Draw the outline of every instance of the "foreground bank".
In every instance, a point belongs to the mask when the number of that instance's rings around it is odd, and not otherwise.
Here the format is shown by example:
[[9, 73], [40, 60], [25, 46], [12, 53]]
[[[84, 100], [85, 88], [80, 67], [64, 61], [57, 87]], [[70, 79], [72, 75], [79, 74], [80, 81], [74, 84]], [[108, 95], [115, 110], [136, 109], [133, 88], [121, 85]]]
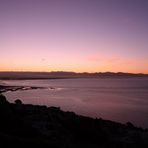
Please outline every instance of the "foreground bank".
[[137, 147], [141, 148], [142, 147], [148, 147], [148, 130], [136, 127], [130, 123], [125, 124], [127, 125], [101, 119], [94, 119], [87, 117], [77, 115], [72, 112], [65, 112], [60, 110], [60, 108], [43, 106], [27, 105], [22, 104], [21, 100], [16, 100], [14, 104], [8, 102], [4, 96], [0, 95], [0, 140], [0, 146], [10, 146], [8, 145], [15, 146], [32, 146], [58, 148], [76, 148], [83, 147], [87, 148], [88, 147], [95, 148], [99, 147], [103, 148], [114, 147], [120, 148]]

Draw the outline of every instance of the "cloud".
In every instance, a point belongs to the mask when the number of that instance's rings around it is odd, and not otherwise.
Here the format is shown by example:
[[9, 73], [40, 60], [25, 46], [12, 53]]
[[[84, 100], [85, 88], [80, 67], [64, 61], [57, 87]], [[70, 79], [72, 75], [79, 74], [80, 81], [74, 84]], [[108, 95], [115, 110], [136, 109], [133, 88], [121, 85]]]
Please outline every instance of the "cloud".
[[131, 65], [135, 66], [133, 65], [137, 65], [143, 62], [144, 63], [142, 59], [139, 59], [127, 57], [123, 57], [120, 55], [101, 55], [97, 54], [99, 55], [92, 55], [88, 57], [87, 58], [88, 61], [91, 62], [97, 63], [101, 64], [99, 63], [106, 65], [106, 64], [109, 65], [117, 65], [117, 64], [122, 66], [126, 66], [127, 64], [127, 66]]
[[121, 60], [120, 57], [115, 56], [101, 55], [92, 55], [88, 57], [87, 56], [87, 60], [91, 61], [92, 62], [104, 62], [107, 63], [105, 62], [110, 63], [115, 63], [120, 61]]

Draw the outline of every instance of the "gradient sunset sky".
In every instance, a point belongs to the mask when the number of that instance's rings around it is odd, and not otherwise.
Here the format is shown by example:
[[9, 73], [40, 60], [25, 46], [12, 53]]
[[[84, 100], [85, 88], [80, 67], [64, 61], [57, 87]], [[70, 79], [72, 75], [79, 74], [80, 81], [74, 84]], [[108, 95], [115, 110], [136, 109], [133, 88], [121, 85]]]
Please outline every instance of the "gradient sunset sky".
[[148, 73], [148, 0], [0, 0], [0, 71], [55, 71], [96, 72], [102, 72], [109, 71], [116, 72], [120, 71], [124, 72], [143, 73]]

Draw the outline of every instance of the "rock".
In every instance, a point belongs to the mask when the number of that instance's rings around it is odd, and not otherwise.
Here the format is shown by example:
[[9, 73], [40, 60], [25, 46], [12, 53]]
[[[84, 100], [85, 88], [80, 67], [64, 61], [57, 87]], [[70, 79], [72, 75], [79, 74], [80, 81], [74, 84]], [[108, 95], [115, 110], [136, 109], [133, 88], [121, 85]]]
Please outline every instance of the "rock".
[[128, 122], [126, 123], [127, 127], [135, 129], [134, 128], [136, 127], [130, 122]]
[[14, 101], [16, 105], [17, 104], [22, 104], [22, 101], [19, 99], [18, 99]]
[[67, 148], [74, 148], [87, 147], [95, 148], [99, 147], [106, 148], [110, 147], [111, 148], [128, 148], [132, 147], [141, 148], [148, 148], [148, 131], [146, 130], [140, 129], [136, 127], [131, 123], [129, 122], [125, 125], [126, 124], [117, 123], [112, 121], [100, 119], [95, 119], [88, 117], [76, 115], [75, 113], [62, 111], [59, 107], [50, 107], [35, 105], [24, 105], [20, 99], [15, 100], [15, 104], [11, 103], [7, 101], [5, 96], [0, 95], [0, 138], [5, 140], [0, 140], [1, 145], [1, 141], [5, 144], [12, 143], [10, 147], [17, 146], [11, 142], [16, 142], [21, 141], [19, 145], [36, 147], [39, 143], [42, 147]]
[[0, 97], [0, 105], [8, 105], [9, 103], [6, 99], [6, 97], [1, 94]]

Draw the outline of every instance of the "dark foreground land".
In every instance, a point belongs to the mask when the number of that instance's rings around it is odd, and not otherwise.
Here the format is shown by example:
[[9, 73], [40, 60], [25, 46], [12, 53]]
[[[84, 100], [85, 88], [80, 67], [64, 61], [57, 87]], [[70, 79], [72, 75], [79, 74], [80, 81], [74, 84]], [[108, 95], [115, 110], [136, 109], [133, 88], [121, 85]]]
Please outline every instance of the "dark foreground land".
[[33, 147], [40, 147], [47, 148], [45, 147], [54, 148], [114, 148], [148, 148], [148, 130], [140, 128], [134, 127], [131, 123], [127, 123], [126, 125], [114, 122], [101, 119], [94, 119], [87, 117], [79, 116], [72, 112], [65, 112], [60, 110], [60, 108], [52, 107], [41, 106], [29, 105], [24, 105], [20, 100], [16, 100], [14, 104], [13, 103], [9, 103], [3, 95], [0, 95], [0, 148], [7, 147], [28, 147], [26, 146]]

